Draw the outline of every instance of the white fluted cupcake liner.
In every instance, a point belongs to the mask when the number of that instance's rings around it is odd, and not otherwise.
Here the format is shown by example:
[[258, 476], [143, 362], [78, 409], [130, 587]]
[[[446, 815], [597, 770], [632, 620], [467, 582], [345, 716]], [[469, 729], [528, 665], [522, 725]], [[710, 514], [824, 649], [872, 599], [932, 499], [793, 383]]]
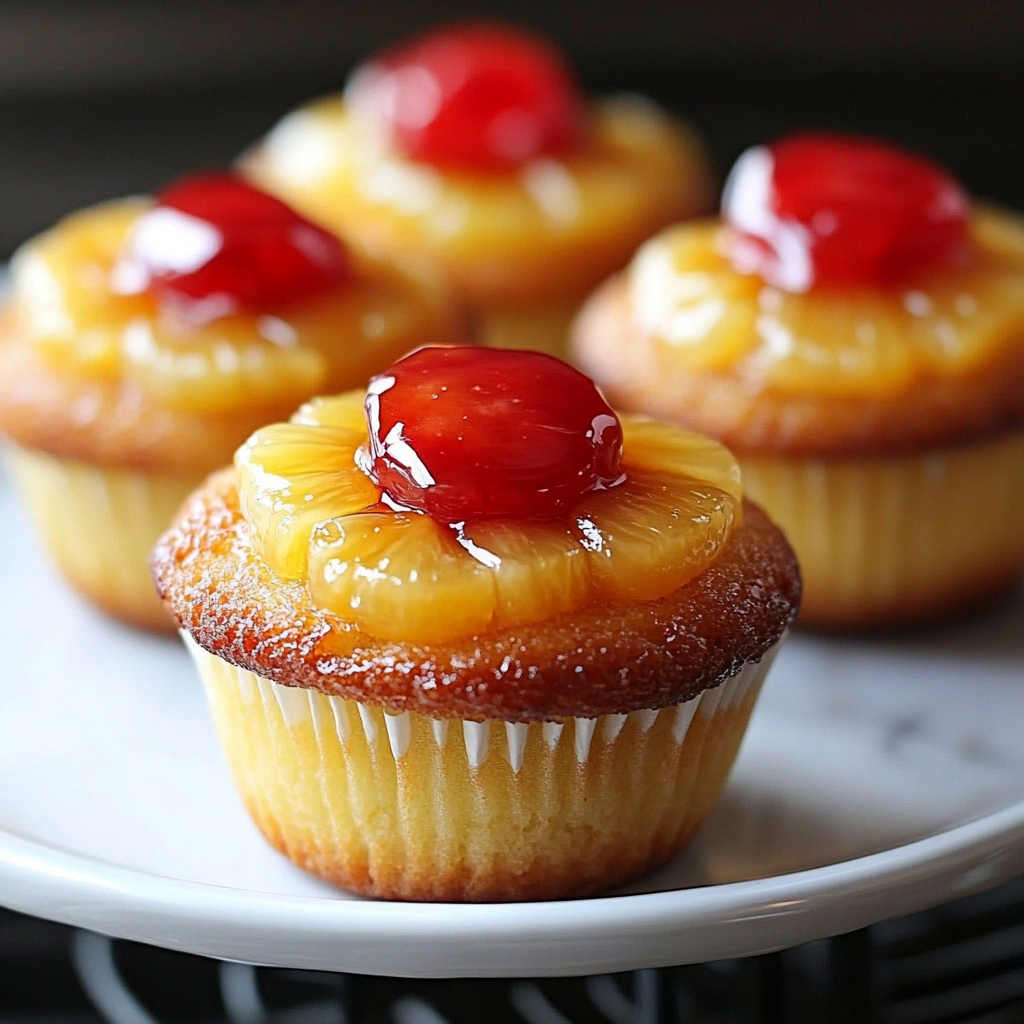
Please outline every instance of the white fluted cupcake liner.
[[572, 894], [610, 885], [662, 862], [689, 839], [719, 796], [774, 652], [686, 703], [674, 707], [560, 721], [523, 723], [431, 718], [411, 711], [397, 712], [304, 688], [284, 686], [227, 663], [187, 641], [203, 678], [227, 758], [244, 801], [266, 837], [300, 865], [343, 886], [376, 895], [418, 899], [519, 899]]
[[804, 585], [801, 620], [812, 623], [863, 626], [923, 618], [967, 604], [1007, 585], [1024, 563], [1024, 435], [1019, 431], [977, 444], [913, 455], [881, 459], [821, 459], [751, 455], [741, 459], [745, 490], [784, 530], [800, 561]]
[[155, 593], [148, 562], [150, 551], [190, 492], [200, 483], [198, 479], [113, 469], [55, 458], [47, 454], [11, 446], [5, 453], [17, 489], [50, 556], [67, 580], [81, 593], [109, 613], [144, 628], [170, 633], [175, 626]]
[[[629, 720], [643, 733], [650, 731], [661, 717], [670, 720], [672, 741], [682, 744], [697, 713], [709, 719], [744, 701], [753, 685], [759, 685], [774, 656], [774, 650], [760, 662], [748, 665], [725, 682], [678, 706], [591, 718], [576, 717], [558, 721], [527, 723], [428, 718], [408, 711], [397, 712], [300, 687], [286, 686], [221, 661], [220, 675], [232, 678], [245, 704], [260, 701], [270, 714], [279, 713], [288, 728], [309, 722], [321, 741], [329, 731], [343, 748], [348, 747], [354, 732], [360, 733], [366, 745], [379, 751], [388, 750], [396, 763], [408, 752], [414, 718], [428, 722], [434, 743], [442, 750], [450, 743], [462, 745], [469, 768], [478, 769], [493, 755], [504, 759], [516, 775], [521, 770], [528, 736], [539, 731], [544, 747], [552, 753], [564, 742], [571, 745], [577, 763], [585, 766], [595, 745], [613, 745]], [[209, 683], [207, 659], [211, 658], [185, 633], [183, 638]]]

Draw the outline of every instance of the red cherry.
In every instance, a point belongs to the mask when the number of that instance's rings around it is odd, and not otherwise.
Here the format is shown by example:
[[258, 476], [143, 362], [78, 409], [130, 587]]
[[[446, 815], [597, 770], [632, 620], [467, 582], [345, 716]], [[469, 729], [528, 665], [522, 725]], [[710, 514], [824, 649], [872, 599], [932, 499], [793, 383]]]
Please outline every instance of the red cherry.
[[156, 198], [156, 204], [141, 217], [131, 238], [131, 255], [142, 272], [143, 283], [159, 296], [198, 311], [203, 319], [245, 308], [257, 310], [272, 308], [321, 293], [344, 282], [350, 269], [345, 251], [339, 239], [308, 221], [278, 199], [229, 174], [212, 173], [185, 178], [165, 188]]
[[567, 512], [584, 493], [613, 484], [621, 477], [622, 429], [617, 417], [590, 379], [556, 358], [534, 352], [468, 347], [424, 348], [403, 359], [370, 381], [365, 404], [370, 444], [362, 460], [368, 473], [395, 503], [422, 511], [447, 524], [483, 517], [516, 516], [552, 517]]
[[940, 167], [923, 158], [887, 144], [838, 135], [807, 134], [788, 137], [769, 146], [750, 149], [739, 158], [727, 182], [723, 198], [723, 217], [739, 234], [733, 258], [739, 270], [757, 273], [770, 283], [798, 293], [818, 284], [883, 284], [901, 280], [921, 268], [961, 260], [966, 252], [969, 198], [958, 182]]
[[542, 154], [556, 154], [572, 145], [580, 135], [584, 106], [578, 87], [564, 58], [544, 40], [521, 30], [489, 24], [466, 24], [435, 31], [371, 60], [354, 74], [346, 94], [353, 107], [385, 125], [394, 143], [407, 157], [446, 168], [479, 172], [507, 171]]

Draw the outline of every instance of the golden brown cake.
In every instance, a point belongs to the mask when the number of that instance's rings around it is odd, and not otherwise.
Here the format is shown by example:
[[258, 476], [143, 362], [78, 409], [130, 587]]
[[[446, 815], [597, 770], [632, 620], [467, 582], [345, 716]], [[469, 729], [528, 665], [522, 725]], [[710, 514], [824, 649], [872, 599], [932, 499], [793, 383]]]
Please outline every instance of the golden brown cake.
[[279, 201], [228, 175], [208, 175], [173, 184], [157, 198], [115, 201], [75, 214], [21, 248], [12, 265], [12, 292], [0, 332], [0, 432], [7, 437], [10, 470], [59, 569], [77, 589], [112, 614], [141, 627], [168, 631], [173, 627], [154, 592], [146, 561], [151, 547], [185, 497], [212, 470], [229, 463], [235, 448], [260, 424], [284, 415], [315, 392], [355, 386], [413, 346], [459, 336], [444, 288], [410, 271], [348, 252], [333, 236], [304, 220]]
[[738, 454], [748, 492], [783, 527], [800, 558], [806, 586], [802, 622], [855, 629], [922, 622], [989, 600], [1018, 579], [1024, 559], [1024, 518], [1016, 513], [1024, 499], [1024, 222], [1012, 214], [972, 205], [952, 179], [921, 159], [860, 139], [799, 137], [752, 151], [742, 158], [726, 189], [723, 220], [673, 227], [644, 245], [627, 271], [608, 281], [588, 302], [574, 328], [574, 356], [620, 407], [679, 422], [720, 440]]
[[562, 56], [546, 43], [509, 27], [469, 24], [442, 29], [372, 58], [354, 73], [344, 94], [319, 100], [289, 115], [242, 162], [243, 172], [311, 217], [383, 256], [416, 254], [445, 275], [475, 316], [478, 339], [489, 344], [563, 352], [568, 323], [584, 296], [606, 275], [623, 266], [643, 239], [669, 222], [708, 211], [712, 198], [708, 160], [692, 132], [647, 101], [633, 97], [586, 103]]
[[613, 885], [662, 863], [689, 841], [723, 788], [766, 671], [799, 605], [799, 572], [781, 532], [743, 496], [735, 462], [723, 447], [689, 432], [639, 418], [617, 418], [586, 378], [546, 355], [481, 349], [426, 349], [396, 364], [362, 392], [315, 401], [287, 422], [262, 429], [237, 453], [235, 469], [215, 475], [190, 499], [153, 554], [156, 584], [195, 656], [238, 790], [269, 842], [307, 870], [357, 892], [391, 899], [494, 901], [572, 897]]

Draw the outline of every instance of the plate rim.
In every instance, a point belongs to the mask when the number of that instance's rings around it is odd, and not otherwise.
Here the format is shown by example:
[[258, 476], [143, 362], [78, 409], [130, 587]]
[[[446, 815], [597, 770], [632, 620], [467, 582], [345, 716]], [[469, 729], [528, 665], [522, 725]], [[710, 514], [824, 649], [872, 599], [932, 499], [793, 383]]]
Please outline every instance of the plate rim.
[[401, 977], [560, 976], [611, 972], [753, 955], [856, 929], [994, 886], [1024, 870], [1024, 800], [934, 835], [854, 859], [762, 879], [630, 895], [607, 895], [576, 900], [497, 904], [412, 903], [268, 893], [164, 876], [120, 865], [0, 829], [0, 901], [10, 908], [120, 937], [207, 956], [271, 966], [302, 967]]

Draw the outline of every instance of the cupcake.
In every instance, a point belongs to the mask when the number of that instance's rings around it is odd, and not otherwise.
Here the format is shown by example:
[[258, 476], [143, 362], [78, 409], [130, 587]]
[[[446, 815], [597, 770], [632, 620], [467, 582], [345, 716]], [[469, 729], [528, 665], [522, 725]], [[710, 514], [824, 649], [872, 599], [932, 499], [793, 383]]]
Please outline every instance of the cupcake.
[[587, 103], [563, 55], [546, 42], [519, 29], [493, 24], [463, 24], [434, 31], [372, 58], [353, 73], [343, 94], [319, 100], [287, 116], [241, 164], [247, 175], [309, 216], [381, 255], [416, 254], [445, 275], [474, 315], [478, 340], [486, 344], [563, 352], [569, 321], [585, 295], [608, 274], [622, 267], [649, 234], [678, 219], [708, 211], [712, 200], [708, 162], [693, 133], [647, 100], [630, 97]]
[[155, 198], [114, 201], [75, 214], [21, 248], [12, 262], [12, 287], [0, 337], [0, 434], [6, 435], [10, 468], [43, 539], [62, 572], [78, 590], [112, 615], [143, 628], [170, 630], [174, 627], [154, 592], [147, 562], [150, 549], [183, 500], [211, 470], [229, 464], [236, 447], [260, 424], [286, 415], [300, 402], [319, 392], [357, 386], [410, 348], [454, 336], [450, 309], [443, 293], [420, 274], [349, 252], [335, 237], [301, 217], [277, 199], [230, 175], [210, 174], [174, 183]]
[[156, 584], [194, 654], [237, 787], [263, 835], [298, 865], [342, 887], [372, 896], [418, 900], [501, 901], [577, 896], [605, 888], [661, 864], [684, 845], [705, 818], [724, 785], [765, 674], [799, 603], [797, 563], [781, 533], [755, 505], [743, 501], [738, 468], [726, 448], [683, 429], [614, 413], [587, 377], [543, 353], [466, 347], [421, 349], [372, 380], [367, 391], [314, 400], [286, 422], [261, 429], [237, 452], [234, 469], [213, 476], [192, 496], [152, 556]]
[[950, 173], [924, 159], [882, 143], [834, 135], [800, 135], [750, 150], [740, 158], [725, 188], [721, 220], [671, 227], [641, 248], [627, 271], [607, 282], [587, 303], [574, 329], [574, 356], [620, 407], [675, 421], [720, 440], [738, 454], [747, 491], [782, 526], [799, 557], [806, 586], [801, 621], [820, 626], [858, 629], [926, 622], [991, 600], [1014, 584], [1024, 563], [1024, 280], [1024, 221], [1011, 213], [974, 204]]

